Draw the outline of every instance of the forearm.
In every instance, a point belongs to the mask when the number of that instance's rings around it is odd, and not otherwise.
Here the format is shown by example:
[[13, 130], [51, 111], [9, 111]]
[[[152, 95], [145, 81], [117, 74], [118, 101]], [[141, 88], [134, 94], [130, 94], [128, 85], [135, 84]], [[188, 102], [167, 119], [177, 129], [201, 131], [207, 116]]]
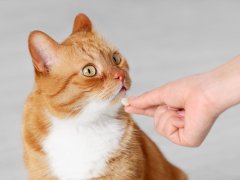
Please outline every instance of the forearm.
[[203, 87], [207, 96], [213, 104], [215, 106], [219, 109], [220, 113], [224, 111], [230, 107], [240, 103], [240, 56], [239, 56], [234, 59], [219, 67], [207, 73], [206, 74], [206, 83], [202, 83], [207, 87]]

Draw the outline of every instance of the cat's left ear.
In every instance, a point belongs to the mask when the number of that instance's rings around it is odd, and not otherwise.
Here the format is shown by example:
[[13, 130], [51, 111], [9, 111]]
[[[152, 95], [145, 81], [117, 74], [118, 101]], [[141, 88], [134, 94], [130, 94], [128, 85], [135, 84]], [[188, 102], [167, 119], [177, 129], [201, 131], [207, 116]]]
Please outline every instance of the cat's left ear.
[[72, 34], [79, 32], [83, 32], [83, 31], [87, 32], [91, 32], [92, 30], [92, 24], [90, 20], [85, 14], [81, 13], [79, 14], [75, 17], [75, 21], [74, 22]]

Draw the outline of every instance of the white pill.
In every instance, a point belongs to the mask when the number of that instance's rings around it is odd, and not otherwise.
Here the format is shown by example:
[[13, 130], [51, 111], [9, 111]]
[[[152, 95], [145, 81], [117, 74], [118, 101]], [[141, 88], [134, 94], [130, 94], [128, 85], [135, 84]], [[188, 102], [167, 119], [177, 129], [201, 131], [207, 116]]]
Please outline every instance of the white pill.
[[125, 106], [129, 106], [130, 105], [127, 98], [122, 98], [121, 103]]

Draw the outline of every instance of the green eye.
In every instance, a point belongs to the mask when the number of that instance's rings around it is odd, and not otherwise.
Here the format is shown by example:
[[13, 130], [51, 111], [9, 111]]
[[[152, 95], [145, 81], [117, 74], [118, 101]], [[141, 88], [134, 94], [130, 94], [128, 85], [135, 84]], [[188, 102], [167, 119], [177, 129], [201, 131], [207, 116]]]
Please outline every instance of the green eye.
[[91, 77], [95, 75], [96, 75], [96, 68], [95, 67], [91, 65], [89, 65], [85, 66], [82, 70], [82, 74], [87, 77]]
[[119, 65], [121, 62], [121, 58], [119, 54], [118, 53], [114, 53], [112, 57], [112, 59], [114, 63], [114, 64]]

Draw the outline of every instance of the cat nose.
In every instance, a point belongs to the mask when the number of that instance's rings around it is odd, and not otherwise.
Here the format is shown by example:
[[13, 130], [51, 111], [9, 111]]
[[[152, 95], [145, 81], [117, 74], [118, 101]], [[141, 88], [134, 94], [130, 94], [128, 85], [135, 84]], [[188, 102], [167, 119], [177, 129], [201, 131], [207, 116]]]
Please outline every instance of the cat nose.
[[122, 82], [124, 82], [125, 78], [125, 77], [124, 73], [117, 72], [116, 74], [115, 72], [114, 79], [118, 79]]

